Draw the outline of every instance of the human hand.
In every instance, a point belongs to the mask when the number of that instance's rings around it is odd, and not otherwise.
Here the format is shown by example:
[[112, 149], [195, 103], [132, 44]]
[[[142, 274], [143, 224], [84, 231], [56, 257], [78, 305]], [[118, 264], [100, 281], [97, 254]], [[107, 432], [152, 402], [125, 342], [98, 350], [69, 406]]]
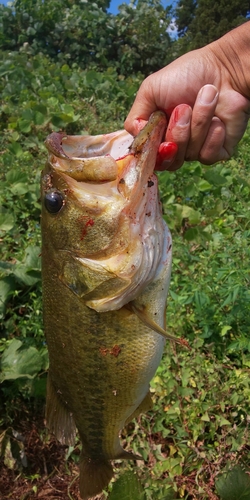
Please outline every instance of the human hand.
[[167, 130], [163, 140], [175, 142], [178, 146], [178, 152], [162, 164], [161, 169], [175, 170], [181, 167], [185, 160], [198, 160], [205, 164], [212, 164], [220, 160], [226, 160], [232, 155], [234, 147], [239, 141], [244, 133], [249, 116], [250, 101], [240, 91], [232, 78], [230, 71], [217, 55], [214, 46], [216, 42], [205, 47], [186, 54], [158, 72], [145, 79], [140, 88], [134, 103], [125, 123], [125, 127], [131, 134], [136, 135], [145, 124], [152, 112], [158, 109], [164, 110], [170, 118]]

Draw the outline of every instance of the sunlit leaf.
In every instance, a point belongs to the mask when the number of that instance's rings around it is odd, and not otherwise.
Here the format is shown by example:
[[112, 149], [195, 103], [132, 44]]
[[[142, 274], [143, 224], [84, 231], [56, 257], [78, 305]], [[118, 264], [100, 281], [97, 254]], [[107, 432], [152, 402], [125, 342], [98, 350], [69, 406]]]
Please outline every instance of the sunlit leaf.
[[10, 231], [14, 226], [14, 216], [6, 211], [2, 213], [0, 213], [0, 230], [3, 231]]
[[197, 188], [201, 191], [203, 192], [204, 191], [210, 191], [211, 187], [211, 184], [205, 180], [201, 179], [197, 184]]
[[227, 334], [227, 332], [231, 330], [232, 328], [232, 326], [228, 325], [224, 325], [221, 330], [220, 334], [222, 337]]

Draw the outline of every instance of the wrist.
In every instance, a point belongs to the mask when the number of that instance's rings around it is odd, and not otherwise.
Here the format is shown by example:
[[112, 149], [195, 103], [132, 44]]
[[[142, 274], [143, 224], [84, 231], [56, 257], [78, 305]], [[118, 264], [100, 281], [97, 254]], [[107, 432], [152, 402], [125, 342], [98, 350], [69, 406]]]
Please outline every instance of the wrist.
[[211, 44], [207, 47], [219, 62], [223, 69], [232, 88], [250, 100], [250, 22], [247, 22], [239, 27], [231, 31], [221, 38]]

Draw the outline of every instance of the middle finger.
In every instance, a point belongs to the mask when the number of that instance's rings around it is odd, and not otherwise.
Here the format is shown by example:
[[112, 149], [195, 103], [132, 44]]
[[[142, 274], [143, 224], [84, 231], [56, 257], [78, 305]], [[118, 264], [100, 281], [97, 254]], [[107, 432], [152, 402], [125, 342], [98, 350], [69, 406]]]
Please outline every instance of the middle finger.
[[190, 138], [186, 153], [186, 160], [197, 160], [199, 156], [200, 151], [206, 139], [207, 134], [210, 128], [212, 118], [213, 118], [218, 99], [218, 92], [217, 88], [213, 85], [208, 84], [201, 88], [197, 96], [197, 98], [193, 108], [191, 124], [191, 131]]

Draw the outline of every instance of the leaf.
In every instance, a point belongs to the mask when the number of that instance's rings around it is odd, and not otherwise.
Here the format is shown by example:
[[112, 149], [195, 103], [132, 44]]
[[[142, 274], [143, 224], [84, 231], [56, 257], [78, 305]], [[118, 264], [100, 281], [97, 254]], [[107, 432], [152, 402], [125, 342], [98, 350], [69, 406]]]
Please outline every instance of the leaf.
[[194, 241], [198, 239], [199, 235], [199, 228], [195, 227], [194, 227], [186, 230], [184, 234], [184, 239], [188, 241]]
[[9, 430], [5, 431], [3, 439], [1, 445], [1, 457], [3, 457], [4, 461], [4, 465], [9, 469], [14, 470], [16, 463], [16, 459], [13, 457], [11, 449], [11, 439], [9, 435], [8, 436], [8, 431]]
[[170, 294], [173, 299], [173, 300], [178, 301], [179, 300], [179, 296], [172, 290], [170, 288], [169, 294], [170, 292]]
[[195, 210], [191, 207], [186, 205], [184, 205], [182, 211], [182, 217], [184, 218], [188, 218], [191, 224], [197, 224], [200, 220], [200, 215], [199, 211]]
[[27, 348], [22, 347], [22, 342], [17, 339], [13, 339], [6, 350], [4, 352], [2, 356], [1, 363], [1, 368], [0, 381], [2, 382], [5, 380], [15, 380], [21, 378], [34, 378], [41, 369], [43, 364], [43, 360], [40, 354], [37, 349], [31, 346]]
[[228, 183], [227, 178], [215, 172], [215, 169], [211, 170], [208, 170], [205, 174], [204, 176], [207, 181], [211, 184], [215, 185], [216, 186], [223, 186], [227, 184]]
[[18, 122], [18, 126], [21, 132], [25, 133], [29, 133], [31, 130], [31, 122], [28, 120], [23, 119], [19, 119]]
[[12, 277], [8, 276], [6, 276], [0, 280], [0, 317], [1, 319], [4, 315], [6, 304], [8, 300], [11, 293], [15, 290], [16, 286], [15, 281]]
[[16, 265], [13, 271], [13, 275], [23, 284], [27, 286], [32, 286], [36, 284], [41, 278], [41, 262], [40, 255], [41, 251], [39, 246], [28, 246], [25, 251], [25, 255], [23, 261]]
[[142, 485], [139, 480], [135, 473], [131, 471], [127, 471], [122, 475], [120, 476], [118, 480], [114, 483], [113, 488], [108, 500], [144, 500], [145, 498]]
[[15, 270], [13, 273], [16, 278], [20, 282], [24, 285], [29, 287], [34, 285], [41, 280], [40, 272], [35, 270], [28, 270], [25, 266], [21, 265], [19, 265]]
[[101, 75], [95, 71], [93, 70], [91, 70], [87, 72], [85, 76], [87, 84], [93, 84], [91, 85], [101, 82]]
[[208, 303], [209, 305], [209, 298], [205, 293], [198, 291], [196, 291], [194, 295], [194, 297], [197, 309], [200, 311], [198, 312], [202, 312], [205, 306], [207, 306]]
[[231, 422], [226, 419], [222, 416], [221, 416], [217, 418], [217, 420], [219, 424], [219, 426], [223, 426], [224, 425], [229, 426], [227, 425], [231, 426]]
[[41, 257], [40, 259], [41, 253], [41, 248], [37, 246], [32, 246], [30, 245], [26, 248], [25, 253], [24, 262], [28, 269], [36, 269], [40, 270], [41, 268]]
[[210, 422], [210, 418], [207, 412], [206, 412], [201, 416], [201, 420], [206, 422]]
[[6, 173], [6, 179], [8, 183], [9, 184], [11, 185], [17, 183], [23, 183], [28, 182], [28, 178], [26, 173], [22, 172], [19, 169], [13, 168]]
[[1, 213], [0, 214], [0, 230], [5, 231], [10, 231], [14, 226], [14, 216], [6, 211], [7, 212]]
[[46, 378], [44, 377], [40, 377], [36, 376], [32, 381], [31, 390], [31, 396], [37, 398], [45, 398], [46, 396]]
[[201, 179], [197, 184], [197, 186], [199, 190], [200, 191], [204, 192], [205, 191], [210, 191], [212, 186], [211, 185], [210, 183], [205, 180]]
[[28, 27], [27, 31], [26, 32], [28, 36], [31, 36], [36, 34], [36, 30], [32, 27]]
[[230, 331], [232, 328], [232, 326], [228, 325], [224, 325], [221, 330], [220, 334], [222, 337], [226, 335], [228, 331]]
[[36, 113], [35, 111], [34, 122], [37, 125], [42, 125], [46, 122], [47, 118], [46, 115], [43, 114], [39, 111], [37, 111]]
[[250, 478], [248, 474], [238, 465], [230, 471], [224, 474], [215, 481], [216, 491], [220, 496], [221, 500], [249, 500], [250, 496]]
[[19, 143], [13, 142], [13, 143], [9, 145], [9, 151], [16, 156], [19, 157], [21, 156], [23, 152], [22, 148]]
[[21, 183], [16, 183], [11, 186], [10, 190], [14, 195], [19, 196], [26, 194], [30, 189], [29, 185], [27, 183], [23, 183], [19, 182]]

